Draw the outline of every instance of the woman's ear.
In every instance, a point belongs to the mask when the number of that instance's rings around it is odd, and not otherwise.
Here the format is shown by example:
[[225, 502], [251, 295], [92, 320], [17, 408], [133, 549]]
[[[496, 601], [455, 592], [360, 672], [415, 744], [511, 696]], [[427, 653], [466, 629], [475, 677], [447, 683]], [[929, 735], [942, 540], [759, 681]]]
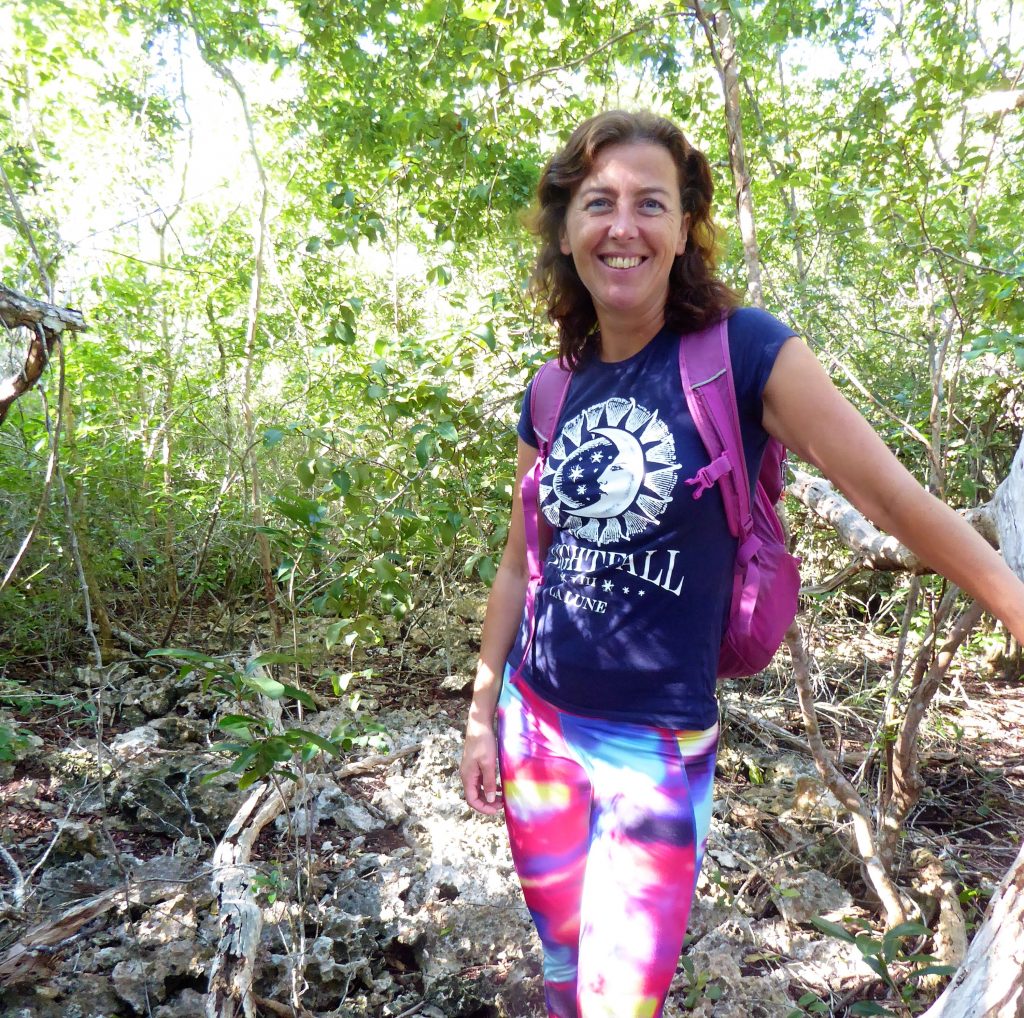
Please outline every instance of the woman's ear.
[[564, 225], [559, 231], [560, 245], [560, 250], [563, 255], [570, 256], [572, 253], [571, 248]]
[[676, 255], [681, 255], [684, 253], [688, 237], [691, 214], [688, 212], [683, 215], [680, 230], [679, 239], [676, 250]]

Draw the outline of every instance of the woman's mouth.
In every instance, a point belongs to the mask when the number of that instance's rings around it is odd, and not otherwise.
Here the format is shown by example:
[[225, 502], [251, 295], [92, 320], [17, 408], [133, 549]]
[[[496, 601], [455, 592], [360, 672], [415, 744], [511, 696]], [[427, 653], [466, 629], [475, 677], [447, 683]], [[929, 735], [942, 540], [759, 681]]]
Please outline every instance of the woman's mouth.
[[614, 255], [610, 256], [599, 256], [602, 263], [611, 268], [616, 269], [630, 269], [638, 266], [646, 259], [641, 256], [627, 256]]

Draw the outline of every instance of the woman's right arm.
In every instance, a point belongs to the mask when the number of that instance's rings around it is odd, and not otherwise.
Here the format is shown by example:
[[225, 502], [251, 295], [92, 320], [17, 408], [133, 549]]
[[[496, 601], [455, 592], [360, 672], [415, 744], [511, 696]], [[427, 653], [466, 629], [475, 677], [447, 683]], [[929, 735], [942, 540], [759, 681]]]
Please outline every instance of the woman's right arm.
[[521, 620], [529, 578], [521, 496], [521, 482], [536, 460], [537, 450], [518, 439], [516, 481], [514, 486], [508, 538], [489, 597], [482, 632], [480, 653], [466, 730], [464, 749], [460, 770], [467, 803], [479, 812], [490, 815], [497, 813], [501, 808], [497, 784], [497, 749], [493, 721], [502, 681], [505, 661], [511, 648]]

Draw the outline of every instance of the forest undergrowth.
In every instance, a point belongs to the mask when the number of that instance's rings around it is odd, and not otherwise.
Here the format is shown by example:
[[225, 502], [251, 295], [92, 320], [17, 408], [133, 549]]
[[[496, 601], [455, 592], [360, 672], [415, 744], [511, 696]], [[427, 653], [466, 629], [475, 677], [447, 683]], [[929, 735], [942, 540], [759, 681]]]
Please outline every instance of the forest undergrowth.
[[[508, 863], [500, 824], [470, 815], [461, 800], [456, 769], [469, 666], [479, 625], [480, 603], [465, 594], [354, 659], [258, 654], [267, 618], [243, 613], [227, 631], [210, 610], [205, 637], [166, 656], [144, 657], [147, 633], [108, 666], [8, 659], [0, 685], [0, 707], [21, 741], [6, 747], [0, 789], [4, 811], [0, 1002], [10, 1015], [204, 1015], [218, 956], [219, 866], [216, 860], [247, 796], [262, 783], [283, 800], [275, 820], [256, 831], [244, 866], [246, 892], [261, 915], [252, 961], [258, 1014], [528, 1017], [541, 1014], [538, 952]], [[920, 745], [926, 792], [907, 824], [895, 869], [918, 909], [902, 937], [889, 938], [863, 878], [844, 812], [817, 776], [804, 738], [784, 652], [761, 678], [722, 684], [724, 735], [718, 762], [714, 825], [689, 936], [668, 1013], [705, 1015], [914, 1014], [924, 1009], [946, 977], [929, 973], [942, 936], [956, 935], [949, 911], [962, 915], [960, 936], [969, 937], [1016, 852], [1016, 833], [1024, 824], [1024, 700], [1011, 664], [986, 661], [978, 648], [963, 659], [934, 703]], [[842, 770], [862, 790], [878, 782], [886, 764], [884, 701], [896, 642], [869, 621], [847, 618], [810, 632], [821, 729]]]

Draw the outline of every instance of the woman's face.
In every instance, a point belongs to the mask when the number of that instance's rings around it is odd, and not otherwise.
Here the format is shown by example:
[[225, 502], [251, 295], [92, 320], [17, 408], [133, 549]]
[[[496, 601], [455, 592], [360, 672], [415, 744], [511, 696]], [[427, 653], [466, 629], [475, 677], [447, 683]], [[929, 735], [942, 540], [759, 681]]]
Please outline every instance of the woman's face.
[[607, 323], [663, 322], [669, 275], [674, 260], [685, 248], [689, 218], [680, 208], [680, 187], [676, 167], [668, 151], [656, 143], [611, 144], [599, 152], [589, 174], [581, 181], [569, 204], [561, 240], [561, 252], [572, 257], [578, 274], [591, 295], [603, 331]]

